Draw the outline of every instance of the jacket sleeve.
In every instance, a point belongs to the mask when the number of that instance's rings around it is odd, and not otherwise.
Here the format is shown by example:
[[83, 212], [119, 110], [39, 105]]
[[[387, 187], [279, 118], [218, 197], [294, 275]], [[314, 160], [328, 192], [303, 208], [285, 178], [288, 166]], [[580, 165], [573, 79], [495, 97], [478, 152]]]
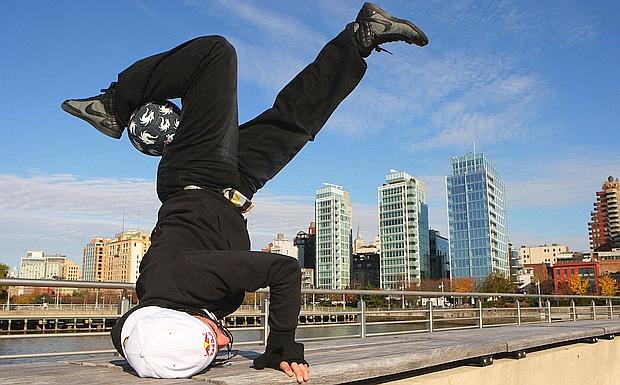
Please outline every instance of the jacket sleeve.
[[[174, 278], [180, 292], [193, 302], [215, 303], [233, 295], [266, 287], [270, 287], [269, 324], [270, 330], [264, 359], [258, 361], [257, 368], [268, 367], [278, 368], [281, 361], [305, 363], [302, 344], [294, 342], [300, 308], [301, 275], [298, 261], [294, 258], [282, 255], [260, 252], [226, 250], [228, 251], [192, 251], [180, 253], [176, 258], [174, 269]], [[279, 360], [275, 366], [275, 360]]]

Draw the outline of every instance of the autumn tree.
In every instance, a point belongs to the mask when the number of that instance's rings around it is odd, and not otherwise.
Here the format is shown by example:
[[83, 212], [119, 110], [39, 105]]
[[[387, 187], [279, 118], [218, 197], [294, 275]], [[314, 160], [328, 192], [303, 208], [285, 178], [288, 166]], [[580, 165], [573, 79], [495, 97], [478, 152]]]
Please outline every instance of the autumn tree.
[[475, 281], [473, 278], [469, 277], [463, 277], [461, 278], [454, 278], [452, 282], [452, 291], [461, 293], [466, 292], [474, 292], [475, 290]]
[[571, 294], [578, 295], [585, 295], [588, 291], [591, 282], [582, 279], [579, 275], [573, 275], [568, 281], [568, 288]]
[[598, 281], [599, 285], [600, 292], [602, 296], [614, 296], [618, 291], [615, 279], [613, 279], [609, 274], [605, 274], [600, 276]]

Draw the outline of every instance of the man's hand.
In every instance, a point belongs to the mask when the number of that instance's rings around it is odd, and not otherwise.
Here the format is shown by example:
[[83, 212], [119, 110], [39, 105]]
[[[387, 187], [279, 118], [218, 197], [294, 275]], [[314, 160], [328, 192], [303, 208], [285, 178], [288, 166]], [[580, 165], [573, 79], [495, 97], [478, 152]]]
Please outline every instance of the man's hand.
[[290, 365], [286, 361], [282, 361], [279, 366], [281, 370], [285, 372], [285, 374], [291, 377], [295, 376], [297, 381], [300, 384], [309, 381], [310, 376], [309, 373], [309, 369], [308, 365], [304, 364], [298, 364], [294, 362]]

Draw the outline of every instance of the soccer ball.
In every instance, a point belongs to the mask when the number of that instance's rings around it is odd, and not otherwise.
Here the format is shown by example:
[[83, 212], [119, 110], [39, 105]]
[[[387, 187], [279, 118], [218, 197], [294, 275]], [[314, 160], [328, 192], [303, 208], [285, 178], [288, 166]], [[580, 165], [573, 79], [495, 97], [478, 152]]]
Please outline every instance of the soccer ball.
[[128, 137], [133, 146], [141, 152], [147, 155], [154, 156], [161, 156], [166, 145], [172, 142], [180, 121], [180, 109], [173, 103], [169, 101], [161, 102], [150, 102], [143, 105], [134, 111], [129, 120], [128, 127]]

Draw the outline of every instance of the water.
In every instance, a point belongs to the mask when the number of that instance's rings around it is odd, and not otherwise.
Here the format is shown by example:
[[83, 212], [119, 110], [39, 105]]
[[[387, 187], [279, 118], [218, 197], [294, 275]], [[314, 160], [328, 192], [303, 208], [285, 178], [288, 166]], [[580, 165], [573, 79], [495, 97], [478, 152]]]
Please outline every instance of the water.
[[[83, 336], [55, 337], [51, 336], [49, 337], [23, 338], [11, 339], [0, 339], [0, 355], [30, 354], [37, 353], [50, 353], [76, 351], [109, 350], [115, 349], [109, 336]], [[54, 356], [52, 357], [42, 357], [22, 359], [8, 359], [0, 360], [0, 365], [7, 364], [37, 362], [66, 360], [67, 356], [62, 357]], [[78, 358], [83, 359], [89, 356], [80, 356], [71, 356], [72, 359]]]

